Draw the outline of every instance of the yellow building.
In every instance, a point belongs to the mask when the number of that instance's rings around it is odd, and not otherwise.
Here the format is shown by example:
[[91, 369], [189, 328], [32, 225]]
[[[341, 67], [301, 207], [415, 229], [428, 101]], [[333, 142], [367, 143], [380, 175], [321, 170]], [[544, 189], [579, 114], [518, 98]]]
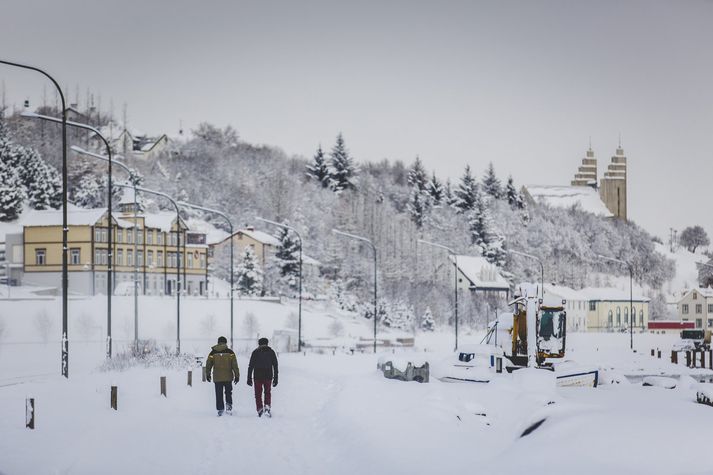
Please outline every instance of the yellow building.
[[[122, 204], [122, 209], [113, 215], [113, 236], [114, 292], [124, 294], [133, 293], [134, 274], [136, 269], [140, 292], [151, 295], [174, 294], [176, 287], [176, 270], [178, 257], [182, 258], [181, 265], [182, 278], [186, 283], [185, 292], [191, 295], [202, 295], [206, 292], [207, 272], [207, 247], [205, 240], [190, 234], [183, 220], [177, 221], [174, 213], [138, 214], [135, 227], [133, 211], [130, 205]], [[70, 292], [93, 295], [107, 292], [108, 248], [108, 223], [106, 209], [83, 209], [72, 207], [68, 211], [68, 263]], [[33, 211], [23, 219], [23, 273], [22, 280], [24, 284], [51, 287], [60, 287], [62, 259], [62, 210], [57, 210]], [[181, 251], [175, 247], [180, 233]]]
[[[251, 247], [254, 251], [263, 269], [271, 256], [273, 256], [277, 249], [280, 245], [280, 241], [274, 236], [264, 232], [256, 230], [252, 227], [248, 227], [237, 231], [232, 235], [235, 257], [239, 258], [245, 250], [246, 247]], [[210, 245], [211, 251], [211, 257], [224, 259], [229, 255], [229, 248], [231, 235], [218, 242]]]

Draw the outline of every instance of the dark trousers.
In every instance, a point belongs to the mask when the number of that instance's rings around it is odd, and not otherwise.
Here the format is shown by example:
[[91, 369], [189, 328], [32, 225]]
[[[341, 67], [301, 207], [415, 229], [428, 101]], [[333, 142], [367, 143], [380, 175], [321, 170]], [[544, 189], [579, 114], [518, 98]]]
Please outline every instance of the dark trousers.
[[[214, 382], [215, 387], [216, 401], [216, 409], [219, 411], [223, 411], [225, 408], [226, 403], [229, 410], [232, 410], [232, 381], [226, 382]], [[224, 403], [223, 393], [225, 393], [225, 404]]]
[[271, 387], [272, 379], [266, 379], [264, 380], [254, 380], [254, 391], [257, 411], [260, 412], [263, 408], [263, 391], [264, 393], [264, 406], [271, 406]]

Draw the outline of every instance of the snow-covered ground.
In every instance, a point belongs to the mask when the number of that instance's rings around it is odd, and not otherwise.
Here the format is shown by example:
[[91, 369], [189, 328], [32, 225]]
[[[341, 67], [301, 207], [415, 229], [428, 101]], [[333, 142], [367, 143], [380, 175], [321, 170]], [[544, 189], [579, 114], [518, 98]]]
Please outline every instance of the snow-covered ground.
[[[59, 345], [52, 337], [58, 328], [53, 326], [47, 343], [42, 341], [43, 313], [56, 322], [56, 300], [0, 302], [0, 474], [65, 473], [77, 474], [176, 473], [194, 474], [223, 472], [312, 474], [474, 473], [706, 473], [704, 455], [713, 418], [713, 408], [695, 403], [695, 383], [682, 365], [674, 366], [665, 360], [675, 336], [634, 334], [635, 354], [629, 348], [629, 334], [569, 334], [567, 358], [623, 375], [674, 375], [678, 388], [644, 387], [637, 383], [604, 384], [597, 388], [559, 388], [533, 383], [523, 376], [500, 375], [489, 384], [445, 383], [433, 377], [427, 385], [386, 380], [376, 369], [378, 355], [334, 353], [280, 354], [280, 382], [273, 394], [274, 417], [270, 420], [256, 418], [251, 389], [244, 384], [248, 353], [240, 350], [238, 359], [243, 375], [235, 391], [235, 416], [215, 418], [213, 385], [200, 382], [200, 370], [194, 368], [193, 387], [186, 386], [186, 368], [137, 367], [124, 371], [99, 371], [104, 356], [102, 298], [70, 301], [70, 335], [75, 335], [70, 347], [70, 380], [59, 377]], [[187, 298], [182, 309], [183, 350], [204, 356], [217, 335], [226, 332], [227, 302]], [[304, 310], [305, 335], [329, 335], [329, 327], [336, 318], [343, 324], [343, 339], [370, 336], [369, 322], [336, 313], [323, 303], [309, 302]], [[175, 333], [173, 299], [140, 299], [142, 335], [172, 345]], [[273, 329], [284, 328], [294, 305], [240, 300], [236, 304], [236, 335], [243, 335], [247, 312], [256, 314], [260, 334], [270, 336]], [[416, 335], [417, 347], [396, 353], [400, 359], [443, 361], [454, 343], [450, 331]], [[116, 298], [116, 347], [120, 351], [133, 335], [132, 297]], [[36, 398], [36, 430], [25, 429], [25, 397]], [[110, 385], [118, 385], [118, 412], [109, 408]], [[167, 376], [167, 398], [159, 395], [159, 376]], [[479, 333], [461, 336], [461, 344], [480, 342]], [[528, 436], [520, 437], [525, 429], [544, 418], [542, 425]], [[665, 359], [651, 358], [650, 348], [661, 348]], [[254, 337], [240, 349], [245, 351], [254, 345]]]

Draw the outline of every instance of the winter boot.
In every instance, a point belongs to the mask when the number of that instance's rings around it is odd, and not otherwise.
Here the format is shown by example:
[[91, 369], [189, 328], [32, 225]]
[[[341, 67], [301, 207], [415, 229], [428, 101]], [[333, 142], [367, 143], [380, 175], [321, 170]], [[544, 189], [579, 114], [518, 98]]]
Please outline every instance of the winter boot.
[[220, 417], [223, 415], [223, 410], [218, 410], [217, 412], [217, 416]]
[[232, 415], [232, 405], [227, 405], [226, 407], [226, 411], [227, 415]]
[[270, 406], [267, 406], [267, 404], [264, 408], [264, 413], [266, 416], [267, 417], [271, 418], [271, 410]]
[[261, 408], [258, 412], [258, 417], [262, 417], [262, 416], [264, 412], [264, 407], [262, 410]]

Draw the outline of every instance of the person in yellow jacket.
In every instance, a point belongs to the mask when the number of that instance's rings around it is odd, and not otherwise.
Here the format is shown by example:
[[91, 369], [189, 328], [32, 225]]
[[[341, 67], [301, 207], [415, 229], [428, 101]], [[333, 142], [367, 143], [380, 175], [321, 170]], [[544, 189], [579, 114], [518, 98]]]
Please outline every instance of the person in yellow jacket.
[[240, 378], [239, 369], [235, 353], [227, 345], [227, 339], [222, 336], [218, 338], [218, 344], [213, 347], [207, 359], [206, 368], [206, 375], [208, 382], [213, 381], [215, 385], [216, 403], [216, 408], [218, 412], [218, 416], [222, 416], [225, 410], [228, 414], [232, 414], [232, 383], [238, 384]]

